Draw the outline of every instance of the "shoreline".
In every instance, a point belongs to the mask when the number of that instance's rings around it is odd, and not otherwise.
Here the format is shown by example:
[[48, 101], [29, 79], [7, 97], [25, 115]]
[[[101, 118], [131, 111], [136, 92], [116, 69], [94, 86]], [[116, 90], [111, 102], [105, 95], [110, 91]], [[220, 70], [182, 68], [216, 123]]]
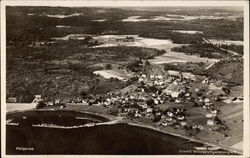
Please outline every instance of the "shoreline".
[[[206, 145], [218, 147], [225, 150], [229, 151], [233, 153], [239, 154], [243, 154], [243, 152], [223, 145], [210, 143], [202, 140], [189, 137], [179, 134], [178, 134], [157, 128], [150, 125], [144, 124], [139, 122], [135, 122], [137, 123], [128, 120], [124, 120], [124, 118], [123, 117], [119, 117], [106, 114], [97, 113], [93, 112], [85, 111], [80, 110], [80, 111], [68, 109], [64, 109], [61, 111], [72, 111], [84, 113], [101, 116], [101, 117], [105, 117], [107, 119], [111, 121], [101, 123], [100, 125], [110, 125], [122, 123], [134, 126], [145, 128], [160, 132], [166, 134], [178, 137], [191, 141], [199, 143]], [[97, 124], [94, 126], [98, 125], [100, 124]], [[55, 110], [54, 108], [53, 110]]]
[[170, 132], [156, 128], [149, 125], [145, 125], [137, 123], [131, 123], [127, 122], [126, 124], [139, 127], [150, 129], [152, 130], [166, 134], [184, 139], [197, 143], [214, 147], [218, 147], [224, 150], [228, 151], [232, 153], [238, 154], [242, 154], [242, 152], [234, 149], [232, 149], [228, 147], [215, 144], [214, 144], [200, 140], [189, 137], [182, 135], [171, 132]]
[[[154, 127], [150, 125], [145, 124], [138, 122], [133, 122], [128, 120], [124, 120], [124, 118], [110, 115], [97, 113], [86, 111], [81, 110], [79, 111], [72, 109], [40, 109], [38, 110], [34, 109], [30, 109], [28, 110], [27, 110], [7, 112], [7, 114], [18, 112], [37, 111], [70, 111], [77, 112], [94, 115], [105, 118], [109, 121], [105, 122], [97, 123], [95, 125], [91, 126], [85, 126], [79, 127], [77, 128], [88, 127], [86, 128], [91, 127], [105, 125], [125, 124], [132, 126], [134, 126], [148, 129], [152, 130], [166, 134], [184, 139], [197, 143], [214, 147], [218, 147], [229, 152], [230, 153], [234, 154], [238, 154], [242, 155], [243, 153], [243, 152], [223, 145], [210, 143], [208, 142], [193, 138], [189, 137], [179, 134], [171, 132]], [[46, 128], [48, 127], [44, 127], [42, 128]], [[51, 126], [50, 128], [52, 128]], [[68, 127], [67, 129], [69, 129]]]

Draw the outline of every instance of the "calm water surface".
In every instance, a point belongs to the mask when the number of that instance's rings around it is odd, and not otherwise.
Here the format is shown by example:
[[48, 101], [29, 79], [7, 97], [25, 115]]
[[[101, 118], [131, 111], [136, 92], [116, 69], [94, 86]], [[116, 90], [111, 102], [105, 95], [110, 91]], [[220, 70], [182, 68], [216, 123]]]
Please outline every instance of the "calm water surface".
[[[193, 152], [195, 147], [204, 146], [199, 143], [191, 142], [185, 139], [173, 136], [142, 127], [133, 126], [125, 124], [105, 125], [100, 125], [96, 126], [66, 129], [58, 128], [34, 127], [31, 125], [38, 124], [55, 124], [59, 126], [72, 126], [83, 125], [90, 122], [95, 123], [108, 121], [108, 119], [99, 116], [82, 113], [65, 111], [31, 111], [27, 112], [23, 112], [10, 114], [7, 115], [7, 120], [11, 120], [11, 122], [19, 123], [19, 125], [7, 125], [6, 139], [7, 143], [6, 148], [6, 153], [11, 155], [18, 154], [93, 154], [97, 155], [102, 154], [131, 155], [173, 154], [198, 154]], [[218, 150], [225, 154], [226, 152], [222, 150]]]

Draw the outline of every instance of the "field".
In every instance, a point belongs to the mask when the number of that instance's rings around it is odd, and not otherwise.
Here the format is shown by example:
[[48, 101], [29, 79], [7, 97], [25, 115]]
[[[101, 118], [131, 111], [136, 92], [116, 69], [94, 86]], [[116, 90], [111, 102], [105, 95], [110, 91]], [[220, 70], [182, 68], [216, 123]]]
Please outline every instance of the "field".
[[6, 112], [9, 112], [20, 111], [34, 109], [36, 108], [36, 104], [28, 103], [7, 103], [6, 106]]
[[221, 107], [222, 114], [220, 117], [224, 119], [226, 124], [230, 128], [232, 136], [225, 140], [220, 143], [222, 144], [232, 146], [232, 147], [237, 149], [241, 149], [243, 148], [242, 144], [243, 136], [242, 130], [243, 132], [243, 103], [233, 103]]
[[121, 73], [117, 71], [111, 70], [101, 70], [99, 71], [94, 71], [93, 73], [101, 76], [107, 79], [116, 78], [120, 80], [124, 80], [129, 78], [129, 75], [124, 74], [126, 73]]
[[162, 56], [155, 57], [154, 59], [148, 60], [152, 63], [157, 64], [164, 64], [169, 63], [182, 62], [186, 63], [187, 62], [197, 62], [195, 63], [203, 62], [209, 64], [217, 62], [218, 60], [216, 59], [202, 58], [196, 55], [189, 55], [182, 53], [173, 52], [169, 52], [167, 53]]
[[209, 41], [215, 44], [221, 44], [232, 45], [230, 44], [239, 45], [243, 45], [243, 41], [239, 41], [225, 40], [224, 40], [210, 39], [209, 40]]
[[200, 57], [196, 54], [197, 55], [185, 55], [187, 54], [172, 51], [173, 48], [182, 46], [185, 44], [176, 44], [171, 41], [172, 40], [156, 39], [148, 38], [138, 37], [138, 35], [103, 35], [105, 36], [100, 36], [92, 37], [100, 43], [104, 43], [93, 47], [97, 48], [104, 47], [126, 46], [134, 46], [150, 48], [154, 48], [160, 50], [164, 50], [166, 53], [160, 56], [157, 56], [152, 59], [148, 61], [152, 64], [163, 64], [167, 63], [184, 62], [203, 62], [209, 64], [211, 64], [219, 61], [218, 59], [212, 58], [205, 58]]

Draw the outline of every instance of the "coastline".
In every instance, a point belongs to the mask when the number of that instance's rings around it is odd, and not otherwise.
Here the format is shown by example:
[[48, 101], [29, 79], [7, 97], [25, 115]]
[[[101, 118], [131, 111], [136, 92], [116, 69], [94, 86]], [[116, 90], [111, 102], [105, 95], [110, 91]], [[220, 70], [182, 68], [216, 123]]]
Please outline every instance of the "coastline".
[[214, 144], [207, 142], [197, 139], [196, 139], [182, 135], [171, 132], [165, 131], [167, 130], [162, 130], [151, 126], [149, 125], [142, 124], [136, 123], [128, 123], [130, 122], [126, 123], [126, 124], [139, 127], [150, 129], [155, 131], [170, 135], [177, 137], [178, 137], [191, 141], [199, 143], [206, 145], [215, 147], [219, 147], [220, 148], [228, 151], [232, 153], [238, 154], [242, 154], [242, 152], [234, 149], [232, 149], [228, 147], [217, 144]]
[[[135, 122], [130, 121], [127, 119], [125, 120], [121, 117], [116, 117], [111, 115], [105, 114], [96, 113], [87, 111], [76, 111], [78, 112], [87, 113], [104, 117], [111, 120], [111, 121], [96, 124], [97, 126], [100, 125], [110, 125], [117, 124], [121, 123], [133, 126], [135, 126], [150, 129], [155, 131], [170, 135], [177, 137], [178, 137], [191, 141], [199, 143], [210, 146], [218, 147], [222, 149], [226, 150], [232, 153], [241, 154], [243, 154], [242, 151], [240, 151], [233, 149], [229, 147], [218, 144], [215, 144], [207, 142], [206, 141], [193, 138], [179, 134], [160, 129], [147, 124], [143, 124], [143, 123], [137, 121]], [[71, 110], [66, 110], [69, 111], [73, 111]]]
[[[97, 123], [93, 125], [89, 126], [90, 125], [85, 125], [81, 127], [79, 127], [77, 128], [87, 127], [87, 128], [96, 126], [107, 125], [122, 124], [126, 124], [132, 126], [149, 129], [169, 135], [181, 138], [190, 141], [214, 147], [217, 147], [227, 151], [230, 153], [234, 154], [238, 154], [242, 155], [243, 153], [244, 152], [234, 149], [230, 148], [230, 147], [219, 144], [215, 144], [202, 140], [193, 138], [183, 135], [175, 133], [165, 130], [160, 129], [147, 124], [136, 121], [129, 120], [125, 118], [125, 119], [122, 117], [118, 117], [106, 114], [101, 113], [97, 113], [84, 110], [66, 109], [56, 109], [53, 107], [54, 108], [44, 109], [38, 109], [40, 110], [33, 109], [18, 111], [7, 112], [7, 114], [18, 112], [37, 111], [72, 111], [77, 112], [94, 115], [105, 118], [109, 121], [105, 122]], [[48, 128], [46, 127], [40, 127], [43, 128]], [[72, 129], [70, 128], [64, 128], [67, 129]], [[52, 127], [47, 127], [50, 128], [54, 128]], [[64, 127], [59, 127], [62, 128]]]

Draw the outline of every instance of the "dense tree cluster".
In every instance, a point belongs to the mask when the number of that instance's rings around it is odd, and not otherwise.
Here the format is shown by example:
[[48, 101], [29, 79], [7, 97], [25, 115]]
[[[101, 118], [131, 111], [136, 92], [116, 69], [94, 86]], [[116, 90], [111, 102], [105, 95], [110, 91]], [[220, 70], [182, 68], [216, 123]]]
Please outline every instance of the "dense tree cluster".
[[175, 64], [167, 63], [169, 64], [164, 64], [164, 68], [167, 72], [167, 70], [172, 70], [184, 72], [191, 72], [192, 74], [199, 75], [205, 75], [206, 77], [207, 73], [205, 69], [206, 65], [206, 64], [202, 62], [198, 63], [186, 62], [188, 63], [181, 63]]
[[[84, 47], [84, 43], [80, 41], [61, 41], [63, 42], [56, 43], [51, 46], [44, 46], [36, 48], [19, 46], [15, 47], [8, 47], [7, 50], [7, 97], [17, 97], [19, 102], [31, 102], [35, 94], [40, 94], [52, 97], [73, 96], [80, 96], [84, 93], [90, 93], [97, 94], [104, 93], [123, 87], [127, 83], [123, 83], [115, 79], [111, 80], [104, 79], [100, 76], [93, 75], [94, 71], [108, 68], [112, 68], [111, 64], [121, 64], [120, 67], [125, 67], [134, 61], [141, 59], [147, 59], [160, 54], [164, 53], [164, 52], [154, 49], [135, 47], [127, 47], [123, 46], [119, 47], [93, 48]], [[110, 63], [105, 66], [93, 66], [100, 63]]]
[[221, 61], [217, 63], [209, 69], [208, 68], [207, 74], [214, 78], [223, 80], [224, 81], [239, 84], [243, 84], [243, 59], [241, 58], [232, 58], [234, 59], [229, 59], [221, 60]]
[[217, 58], [229, 57], [231, 55], [228, 52], [217, 47], [212, 44], [207, 44], [203, 43], [205, 44], [195, 44], [186, 46], [176, 47], [175, 47], [170, 50], [178, 52], [183, 52], [192, 55], [199, 55], [200, 57]]
[[244, 49], [243, 45], [237, 45], [231, 44], [229, 45], [224, 44], [220, 45], [220, 47], [225, 49], [233, 51], [241, 55], [243, 55]]

